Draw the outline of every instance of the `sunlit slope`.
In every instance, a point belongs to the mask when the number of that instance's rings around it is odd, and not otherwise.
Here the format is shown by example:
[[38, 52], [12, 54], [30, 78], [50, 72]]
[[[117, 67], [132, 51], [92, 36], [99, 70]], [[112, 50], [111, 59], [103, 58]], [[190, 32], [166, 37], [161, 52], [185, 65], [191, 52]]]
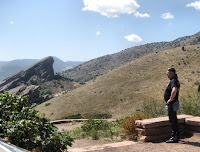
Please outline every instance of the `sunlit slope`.
[[88, 116], [101, 113], [106, 114], [111, 114], [113, 118], [119, 118], [130, 115], [137, 109], [139, 109], [141, 102], [150, 98], [153, 98], [159, 100], [163, 100], [163, 94], [166, 86], [169, 81], [166, 75], [166, 71], [168, 67], [173, 67], [177, 69], [178, 76], [181, 83], [181, 90], [180, 95], [186, 94], [188, 89], [192, 87], [197, 87], [200, 82], [200, 45], [186, 46], [183, 52], [182, 47], [151, 54], [137, 59], [118, 68], [109, 72], [106, 74], [88, 82], [88, 83], [68, 93], [56, 98], [42, 104], [37, 107], [38, 110], [45, 113], [47, 118], [54, 119], [62, 119], [68, 116], [73, 115], [80, 114], [87, 117]]

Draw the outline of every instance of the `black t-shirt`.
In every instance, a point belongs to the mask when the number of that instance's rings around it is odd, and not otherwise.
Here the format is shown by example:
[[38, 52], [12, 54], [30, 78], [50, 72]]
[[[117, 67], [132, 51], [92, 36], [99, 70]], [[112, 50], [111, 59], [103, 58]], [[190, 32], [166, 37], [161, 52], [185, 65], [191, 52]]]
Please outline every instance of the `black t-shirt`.
[[175, 98], [174, 99], [174, 100], [178, 100], [179, 92], [180, 84], [178, 80], [173, 78], [173, 80], [172, 78], [166, 88], [164, 95], [164, 98], [166, 102], [170, 99], [171, 93], [173, 87], [177, 87], [178, 91], [176, 94]]

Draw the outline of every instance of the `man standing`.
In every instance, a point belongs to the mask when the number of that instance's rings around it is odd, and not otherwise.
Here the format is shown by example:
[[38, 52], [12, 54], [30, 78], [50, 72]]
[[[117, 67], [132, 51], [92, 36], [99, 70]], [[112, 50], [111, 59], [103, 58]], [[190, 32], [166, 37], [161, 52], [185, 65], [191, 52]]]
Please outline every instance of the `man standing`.
[[168, 107], [168, 111], [169, 121], [171, 125], [172, 133], [171, 138], [165, 142], [168, 143], [177, 143], [179, 140], [179, 130], [177, 116], [177, 112], [173, 107], [175, 106], [173, 106], [175, 102], [179, 102], [178, 99], [179, 94], [180, 84], [178, 80], [178, 75], [177, 77], [176, 70], [173, 68], [169, 68], [167, 71], [167, 76], [170, 80], [169, 84], [167, 86], [164, 94], [164, 98]]

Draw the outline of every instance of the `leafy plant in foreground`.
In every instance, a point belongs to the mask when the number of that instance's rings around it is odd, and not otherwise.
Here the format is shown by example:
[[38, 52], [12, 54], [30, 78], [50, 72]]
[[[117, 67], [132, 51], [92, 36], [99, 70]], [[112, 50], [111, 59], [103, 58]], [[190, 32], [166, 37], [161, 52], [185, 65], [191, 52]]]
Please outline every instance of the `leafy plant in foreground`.
[[57, 133], [57, 128], [46, 118], [40, 114], [34, 108], [35, 105], [31, 105], [28, 101], [28, 97], [22, 97], [11, 94], [5, 93], [4, 93], [0, 95], [0, 125], [1, 131], [0, 133], [1, 137], [7, 138], [11, 143], [25, 149], [30, 150], [36, 149], [37, 151], [44, 152], [58, 152], [67, 149], [67, 145], [71, 146], [73, 141], [73, 140], [70, 136], [66, 135], [65, 136], [58, 132]]

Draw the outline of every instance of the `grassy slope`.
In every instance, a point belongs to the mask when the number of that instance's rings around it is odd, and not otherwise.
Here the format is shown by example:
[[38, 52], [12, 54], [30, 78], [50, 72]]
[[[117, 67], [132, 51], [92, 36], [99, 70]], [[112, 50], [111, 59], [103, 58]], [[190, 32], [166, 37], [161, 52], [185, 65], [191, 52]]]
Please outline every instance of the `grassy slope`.
[[46, 89], [50, 89], [54, 95], [55, 94], [56, 94], [63, 91], [70, 90], [74, 89], [80, 86], [80, 84], [76, 82], [72, 82], [68, 80], [60, 79], [61, 80], [56, 80], [48, 81], [42, 84], [40, 84], [41, 90]]
[[[166, 69], [172, 66], [177, 69], [178, 76], [181, 83], [181, 91], [180, 95], [187, 93], [188, 88], [194, 87], [196, 82], [200, 82], [200, 45], [186, 46], [185, 49], [187, 51], [182, 51], [181, 47], [173, 49], [151, 54], [138, 59], [124, 65], [106, 74], [88, 82], [87, 84], [80, 87], [62, 96], [55, 98], [42, 104], [37, 107], [38, 110], [45, 113], [48, 118], [52, 119], [62, 119], [69, 115], [82, 114], [83, 116], [87, 116], [92, 115], [96, 113], [109, 113], [115, 118], [120, 118], [132, 114], [135, 110], [139, 108], [141, 102], [150, 98], [158, 99], [159, 100], [163, 100], [163, 94], [166, 86], [169, 81], [166, 76]], [[50, 106], [45, 106], [46, 103], [50, 103]]]

